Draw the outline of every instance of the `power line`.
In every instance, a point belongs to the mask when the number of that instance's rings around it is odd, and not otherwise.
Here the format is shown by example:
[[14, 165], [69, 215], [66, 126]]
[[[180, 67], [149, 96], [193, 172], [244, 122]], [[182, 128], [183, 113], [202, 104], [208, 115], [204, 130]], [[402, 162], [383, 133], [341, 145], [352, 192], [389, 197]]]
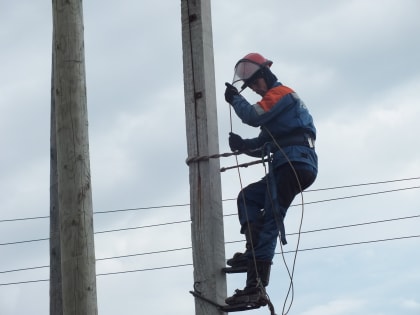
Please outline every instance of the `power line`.
[[8, 219], [4, 219], [0, 220], [0, 223], [7, 222], [23, 221], [30, 220], [44, 219], [48, 219], [50, 217], [48, 216], [37, 216], [35, 217], [18, 218]]
[[164, 205], [158, 206], [139, 207], [135, 208], [119, 209], [113, 210], [99, 211], [95, 211], [92, 213], [97, 214], [102, 214], [120, 212], [131, 211], [148, 210], [153, 209], [170, 208], [187, 206], [191, 205], [188, 203], [185, 203], [183, 204]]
[[133, 254], [129, 254], [125, 255], [115, 256], [100, 258], [96, 259], [96, 261], [110, 260], [115, 259], [132, 257], [139, 256], [155, 254], [165, 253], [177, 251], [188, 250], [192, 248], [190, 245], [189, 247], [185, 247], [172, 249], [169, 249], [157, 251], [148, 252]]
[[[185, 250], [189, 250], [193, 247], [190, 246], [188, 247], [176, 248], [157, 251], [148, 252], [132, 254], [123, 255], [107, 257], [99, 258], [96, 259], [96, 261], [100, 261], [116, 259], [133, 257], [138, 256], [143, 256], [148, 255], [165, 253], [179, 251]], [[42, 266], [30, 267], [0, 271], [0, 273], [9, 273], [39, 269], [43, 269], [51, 267], [48, 265], [44, 265]]]
[[[412, 187], [408, 187], [388, 190], [361, 194], [346, 196], [309, 202], [305, 202], [305, 205], [321, 203], [355, 198], [375, 195], [396, 192], [415, 189], [419, 189], [420, 186], [414, 186]], [[183, 220], [181, 221], [175, 221], [162, 223], [143, 226], [132, 227], [107, 230], [94, 232], [94, 234], [99, 234], [124, 231], [132, 230], [169, 225], [183, 223], [187, 223], [191, 220]], [[4, 243], [0, 243], [0, 246], [13, 245], [49, 240], [49, 238], [43, 238], [39, 239], [34, 239], [30, 240], [18, 241]], [[230, 214], [225, 214], [224, 217], [229, 216], [238, 215], [235, 213]], [[298, 206], [301, 204], [295, 204], [290, 207]]]
[[[398, 220], [418, 218], [420, 215], [414, 215], [412, 216], [374, 221], [326, 228], [306, 231], [302, 231], [302, 233], [310, 233], [336, 229], [354, 227], [363, 225], [387, 222]], [[306, 204], [325, 202], [373, 195], [420, 188], [418, 185], [414, 187], [409, 187], [376, 192], [328, 199], [321, 200], [317, 201], [309, 202]], [[301, 249], [298, 251], [306, 251], [330, 248], [371, 243], [419, 237], [419, 235], [414, 236], [407, 236], [388, 239], [341, 244], [324, 246], [305, 249]], [[98, 258], [97, 261], [131, 257], [143, 255], [157, 254], [182, 250], [191, 249], [191, 247], [184, 247], [182, 248], [170, 249], [151, 252], [123, 255], [111, 257]], [[158, 224], [110, 230], [96, 232], [99, 234], [120, 231], [154, 227], [172, 224], [185, 223], [190, 222], [190, 220], [183, 220], [181, 221], [169, 222]], [[183, 264], [185, 265], [157, 267], [146, 269], [127, 271], [109, 273], [105, 274], [98, 274], [98, 276], [134, 272], [155, 270], [172, 268], [190, 265], [192, 264]], [[39, 266], [37, 267], [30, 267], [4, 271], [0, 271], [0, 273], [4, 273], [47, 268], [50, 266]], [[49, 240], [49, 238], [44, 238], [32, 240], [4, 243], [0, 245], [7, 245]], [[49, 280], [35, 280], [19, 282], [14, 282], [0, 285], [10, 285], [24, 283], [30, 283], [48, 281]], [[225, 243], [243, 242], [241, 241], [232, 241]], [[294, 251], [289, 251], [284, 253], [296, 252]], [[292, 233], [288, 235], [293, 235], [297, 233]], [[185, 205], [176, 205], [180, 207]], [[171, 207], [169, 206], [160, 206], [163, 207]], [[376, 182], [380, 184], [384, 182]]]
[[47, 265], [42, 266], [30, 267], [16, 269], [0, 271], [0, 273], [10, 273], [14, 272], [25, 271], [39, 269], [49, 268], [51, 266]]
[[137, 272], [152, 271], [156, 270], [169, 269], [187, 266], [192, 266], [192, 263], [185, 263], [187, 264], [173, 265], [169, 266], [165, 266], [149, 268], [132, 270], [121, 271], [115, 272], [111, 272], [99, 274], [96, 275], [98, 276], [112, 275], [119, 274], [130, 273]]
[[[305, 202], [305, 205], [321, 203], [335, 201], [354, 198], [370, 196], [381, 194], [389, 193], [408, 190], [416, 189], [420, 189], [420, 186], [412, 186], [414, 187], [410, 187], [395, 189], [382, 191], [369, 193], [360, 194], [347, 196], [332, 198], [328, 199], [324, 199], [316, 201]], [[223, 216], [233, 216], [238, 214], [236, 213], [232, 213], [230, 214], [226, 214]], [[289, 207], [292, 207], [301, 206], [301, 203], [297, 203], [299, 204], [294, 204]]]
[[324, 188], [310, 189], [304, 191], [306, 192], [314, 192], [321, 191], [338, 189], [347, 188], [357, 187], [364, 186], [381, 184], [385, 184], [399, 182], [405, 181], [416, 180], [420, 179], [420, 177], [414, 177], [410, 178], [398, 179], [383, 181], [379, 181], [366, 183], [354, 184], [349, 185], [337, 186], [328, 188]]
[[9, 242], [4, 243], [0, 243], [0, 246], [13, 245], [21, 244], [26, 243], [36, 242], [43, 241], [49, 241], [49, 238], [42, 238], [38, 239], [35, 239], [19, 241]]
[[4, 283], [0, 283], [0, 286], [5, 286], [21, 284], [35, 283], [40, 282], [46, 282], [50, 280], [48, 279], [39, 279], [37, 280], [31, 280], [16, 282]]
[[188, 223], [192, 221], [190, 220], [182, 220], [180, 221], [175, 221], [163, 223], [148, 225], [134, 227], [124, 228], [115, 229], [109, 230], [99, 231], [94, 233], [94, 234], [98, 234], [115, 232], [131, 230], [146, 228], [162, 226], [176, 224], [184, 223]]
[[[333, 227], [303, 231], [300, 233], [311, 233], [325, 231], [336, 229], [347, 228], [360, 226], [373, 224], [389, 222], [394, 221], [409, 219], [419, 218], [420, 216], [420, 215], [411, 215], [413, 216], [399, 217], [401, 218], [386, 219], [373, 221], [361, 223], [344, 225]], [[294, 235], [298, 234], [297, 232], [295, 233], [291, 233], [287, 235]]]
[[[420, 187], [420, 186], [412, 186], [414, 187], [410, 187], [395, 189], [387, 190], [383, 191], [368, 193], [354, 195], [341, 197], [333, 198], [329, 199], [325, 199], [317, 201], [309, 202], [305, 202], [305, 205], [318, 203], [325, 202], [335, 201], [339, 200], [348, 199], [359, 197], [369, 196], [394, 192], [409, 190], [415, 189], [419, 189]], [[299, 204], [295, 205], [293, 206], [299, 206]]]
[[[391, 241], [407, 239], [418, 238], [420, 237], [420, 235], [411, 235], [409, 236], [403, 236], [391, 238], [375, 240], [368, 241], [364, 241], [348, 243], [331, 245], [316, 247], [302, 249], [298, 249], [298, 252], [313, 251], [317, 250], [328, 249], [358, 245]], [[170, 269], [188, 266], [192, 266], [192, 263], [187, 263], [183, 264], [157, 267], [140, 269], [129, 270], [113, 272], [103, 273], [97, 274], [97, 276], [117, 275], [120, 274], [140, 272], [151, 271], [166, 269]], [[49, 279], [40, 279], [38, 280], [32, 280], [16, 282], [4, 283], [0, 283], [0, 286], [6, 286], [20, 284], [24, 284], [49, 281]], [[295, 249], [290, 251], [285, 251], [284, 254], [291, 253], [295, 253]], [[275, 254], [280, 254], [279, 252]]]
[[[409, 187], [397, 189], [368, 193], [348, 196], [340, 197], [309, 202], [304, 203], [307, 205], [326, 202], [336, 201], [340, 200], [347, 199], [362, 197], [388, 193], [401, 191], [415, 189], [419, 189], [420, 186], [415, 186], [413, 187]], [[188, 223], [192, 220], [182, 220], [180, 221], [175, 221], [163, 223], [134, 227], [124, 228], [95, 232], [95, 234], [115, 232], [131, 230], [146, 228], [152, 227], [156, 227], [166, 225], [176, 224], [183, 223]], [[223, 216], [228, 216], [237, 215], [237, 212], [232, 214], [226, 214]], [[296, 204], [292, 206], [299, 206], [299, 204]]]
[[[348, 228], [366, 225], [376, 224], [402, 220], [419, 218], [420, 215], [411, 215], [413, 216], [399, 217], [395, 218], [372, 221], [339, 226], [323, 228], [311, 230], [301, 231], [301, 234], [308, 233], [313, 233], [332, 230], [337, 229]], [[189, 250], [193, 247], [189, 246], [179, 248], [167, 249], [156, 251], [147, 252], [114, 256], [99, 258], [96, 259], [96, 261], [100, 261], [116, 259], [126, 258], [138, 256], [143, 256], [148, 255], [165, 253], [185, 250]], [[0, 273], [10, 273], [14, 272], [31, 270], [36, 269], [49, 268], [49, 264], [44, 266], [31, 267], [1, 271]], [[237, 240], [235, 241], [226, 241], [225, 244], [229, 244], [243, 242], [245, 241], [241, 240]], [[287, 236], [295, 235], [299, 232], [295, 232], [293, 233], [288, 233]]]
[[[412, 178], [397, 179], [384, 181], [380, 181], [365, 183], [337, 186], [322, 188], [306, 190], [305, 192], [314, 192], [332, 190], [356, 187], [372, 185], [385, 184], [399, 182], [407, 181], [416, 180], [420, 179], [420, 177], [410, 177]], [[181, 204], [166, 205], [154, 206], [140, 207], [120, 209], [101, 211], [94, 211], [93, 214], [106, 214], [111, 213], [133, 211], [146, 210], [166, 208], [170, 208], [188, 206], [191, 204], [187, 203], [183, 203]], [[7, 219], [1, 219], [0, 223], [7, 222], [24, 221], [28, 220], [47, 219], [50, 217], [48, 216], [36, 216], [34, 217], [17, 218]], [[236, 198], [227, 198], [222, 201], [227, 201], [236, 200]]]
[[[317, 250], [326, 249], [349, 246], [366, 244], [382, 242], [400, 240], [407, 239], [416, 238], [420, 237], [420, 235], [413, 235], [409, 236], [404, 236], [391, 238], [375, 240], [367, 241], [363, 241], [355, 242], [340, 244], [331, 245], [316, 247], [304, 249], [299, 249], [298, 251], [300, 252]], [[292, 253], [296, 252], [292, 250], [290, 251], [286, 251], [283, 253]], [[281, 253], [277, 253], [275, 254], [279, 254]]]

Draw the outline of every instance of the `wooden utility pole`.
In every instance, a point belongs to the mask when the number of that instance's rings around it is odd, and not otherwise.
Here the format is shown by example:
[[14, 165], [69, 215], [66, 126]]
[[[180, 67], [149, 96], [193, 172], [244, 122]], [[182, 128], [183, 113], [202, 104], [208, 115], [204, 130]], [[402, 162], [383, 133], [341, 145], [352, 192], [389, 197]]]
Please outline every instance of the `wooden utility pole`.
[[50, 315], [63, 315], [62, 302], [62, 292], [61, 269], [61, 258], [60, 235], [60, 223], [58, 197], [58, 183], [57, 160], [56, 129], [54, 89], [54, 65], [52, 68], [51, 93], [51, 119], [50, 142], [50, 239], [49, 243], [50, 247], [50, 306]]
[[[219, 152], [215, 83], [210, 0], [181, 0], [184, 84], [187, 143], [189, 157], [206, 156]], [[192, 226], [191, 226], [194, 272], [194, 288], [204, 296], [221, 304], [226, 296], [226, 276], [220, 271], [225, 264], [223, 217], [220, 170], [220, 164], [218, 159], [206, 160], [189, 164], [190, 176], [190, 207]], [[203, 300], [195, 299], [196, 315], [219, 315], [224, 313]]]
[[85, 69], [82, 0], [53, 0], [53, 94], [53, 99], [55, 106], [57, 157], [58, 202], [60, 227], [61, 265], [63, 306], [63, 315], [97, 315], [96, 278], [93, 227], [93, 218], [89, 152], [87, 106]]

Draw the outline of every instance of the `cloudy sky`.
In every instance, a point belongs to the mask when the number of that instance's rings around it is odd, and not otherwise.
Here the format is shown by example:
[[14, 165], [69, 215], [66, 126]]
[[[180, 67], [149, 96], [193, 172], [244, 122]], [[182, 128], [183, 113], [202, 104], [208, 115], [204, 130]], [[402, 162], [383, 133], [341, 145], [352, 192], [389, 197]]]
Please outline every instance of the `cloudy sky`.
[[[288, 266], [292, 266], [300, 220], [303, 212], [302, 232], [294, 277], [294, 300], [289, 314], [312, 315], [372, 315], [419, 314], [420, 212], [420, 150], [418, 144], [420, 109], [420, 3], [416, 0], [310, 0], [288, 1], [213, 0], [212, 5], [213, 36], [220, 152], [229, 152], [227, 137], [230, 128], [229, 107], [223, 99], [224, 82], [232, 79], [235, 62], [249, 52], [258, 52], [274, 61], [272, 68], [281, 82], [295, 89], [310, 109], [318, 129], [317, 148], [320, 163], [318, 180], [303, 196], [305, 205], [302, 210], [300, 197], [295, 200], [286, 220], [289, 244], [283, 248]], [[189, 192], [183, 87], [180, 0], [151, 1], [120, 0], [116, 1], [85, 1], [84, 13], [90, 148], [94, 208], [98, 306], [100, 315], [160, 314], [194, 315], [194, 299], [188, 292], [193, 285], [189, 214]], [[51, 1], [20, 0], [0, 2], [0, 227], [0, 315], [48, 314], [49, 304], [48, 266], [49, 206], [49, 149], [52, 16]], [[243, 249], [233, 201], [240, 188], [237, 171], [221, 174], [224, 201], [226, 257]], [[290, 281], [282, 257], [279, 253], [275, 258], [268, 292], [278, 314], [282, 313]], [[243, 184], [247, 185], [264, 175], [264, 167], [258, 165], [241, 170]], [[244, 125], [234, 116], [231, 128], [245, 137], [254, 137], [259, 130]], [[228, 275], [228, 294], [244, 286], [244, 275]], [[234, 158], [223, 158], [221, 166], [235, 165]], [[269, 314], [267, 307], [248, 314]], [[257, 100], [254, 95], [244, 92], [252, 100]], [[240, 157], [242, 163], [250, 160]]]

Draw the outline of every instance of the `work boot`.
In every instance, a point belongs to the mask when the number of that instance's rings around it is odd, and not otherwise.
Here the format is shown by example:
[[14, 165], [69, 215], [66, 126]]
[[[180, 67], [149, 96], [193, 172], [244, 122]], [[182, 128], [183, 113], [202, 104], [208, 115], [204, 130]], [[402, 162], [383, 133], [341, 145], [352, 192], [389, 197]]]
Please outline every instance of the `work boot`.
[[254, 304], [262, 306], [266, 306], [267, 302], [266, 296], [262, 288], [256, 287], [248, 288], [246, 287], [242, 290], [239, 289], [235, 290], [235, 294], [225, 299], [226, 304], [230, 305], [247, 304]]
[[238, 252], [233, 255], [233, 257], [227, 260], [227, 265], [231, 266], [232, 267], [244, 267], [246, 273], [247, 265], [247, 259], [248, 261], [247, 255], [247, 251], [246, 251], [243, 253]]
[[[260, 285], [264, 287], [268, 286], [269, 282], [272, 261], [256, 260], [254, 264], [254, 260], [250, 259], [248, 261], [248, 266], [246, 286], [249, 287], [256, 287]], [[255, 264], [256, 266], [257, 269], [255, 269]]]
[[249, 223], [246, 225], [244, 225], [242, 229], [246, 239], [246, 251], [243, 253], [238, 252], [233, 255], [233, 257], [227, 260], [227, 264], [238, 272], [246, 272], [248, 265], [248, 259], [251, 255], [252, 246], [257, 246], [259, 239], [259, 229], [261, 228], [261, 224]]
[[271, 266], [271, 261], [256, 261], [254, 264], [254, 260], [250, 259], [247, 262], [247, 274], [246, 287], [242, 290], [237, 289], [234, 295], [225, 299], [226, 304], [231, 305], [241, 304], [246, 303], [251, 303], [263, 306], [267, 305], [267, 300], [264, 288], [268, 285], [269, 281]]

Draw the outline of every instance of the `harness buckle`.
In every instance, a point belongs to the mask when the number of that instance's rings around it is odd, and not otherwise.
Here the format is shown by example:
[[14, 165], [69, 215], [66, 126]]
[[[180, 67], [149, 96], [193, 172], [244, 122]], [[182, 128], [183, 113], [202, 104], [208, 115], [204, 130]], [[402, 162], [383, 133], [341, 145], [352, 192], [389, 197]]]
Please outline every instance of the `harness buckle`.
[[315, 147], [315, 140], [313, 138], [309, 137], [307, 137], [308, 144], [311, 149], [314, 149]]

